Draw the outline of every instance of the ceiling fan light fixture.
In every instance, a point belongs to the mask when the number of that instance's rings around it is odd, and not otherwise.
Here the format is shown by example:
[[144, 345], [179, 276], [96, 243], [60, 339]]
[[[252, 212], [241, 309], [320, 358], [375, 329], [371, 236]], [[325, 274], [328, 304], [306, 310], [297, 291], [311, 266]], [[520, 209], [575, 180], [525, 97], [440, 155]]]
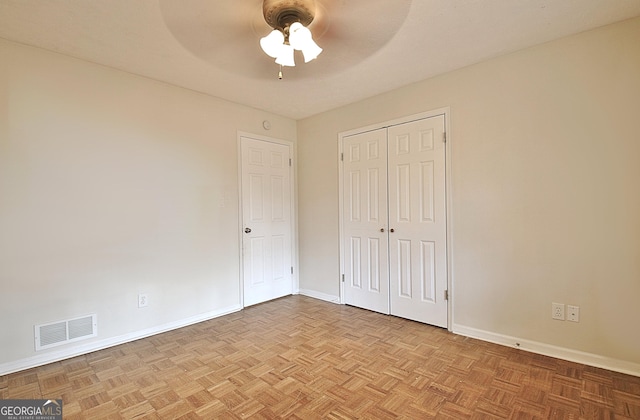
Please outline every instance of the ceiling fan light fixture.
[[302, 51], [306, 63], [316, 58], [323, 51], [313, 40], [311, 32], [306, 26], [313, 21], [315, 14], [315, 0], [263, 0], [263, 13], [265, 20], [274, 30], [268, 35], [262, 38], [260, 42], [262, 49], [267, 55], [276, 58], [276, 63], [285, 66], [295, 66], [294, 50]]

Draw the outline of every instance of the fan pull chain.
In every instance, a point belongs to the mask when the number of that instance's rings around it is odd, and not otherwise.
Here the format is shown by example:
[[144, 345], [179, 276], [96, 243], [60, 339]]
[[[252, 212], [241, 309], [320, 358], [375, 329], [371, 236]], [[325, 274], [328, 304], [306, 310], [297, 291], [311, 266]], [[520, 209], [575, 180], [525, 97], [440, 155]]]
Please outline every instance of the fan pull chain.
[[281, 64], [280, 67], [278, 75], [278, 79], [281, 80], [283, 79], [282, 66]]

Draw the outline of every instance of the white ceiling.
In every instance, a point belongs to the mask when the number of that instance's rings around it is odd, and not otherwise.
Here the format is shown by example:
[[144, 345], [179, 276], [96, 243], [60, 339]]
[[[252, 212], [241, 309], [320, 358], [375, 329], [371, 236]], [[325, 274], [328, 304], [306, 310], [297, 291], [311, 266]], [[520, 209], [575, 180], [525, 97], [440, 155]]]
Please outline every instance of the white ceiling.
[[318, 0], [317, 17], [310, 26], [317, 42], [324, 50], [317, 60], [291, 68], [284, 68], [284, 80], [277, 80], [278, 66], [259, 48], [259, 38], [271, 31], [262, 18], [262, 0], [0, 0], [0, 38], [46, 49], [183, 87], [295, 119], [300, 119], [421, 80], [516, 50], [640, 15], [640, 0]]

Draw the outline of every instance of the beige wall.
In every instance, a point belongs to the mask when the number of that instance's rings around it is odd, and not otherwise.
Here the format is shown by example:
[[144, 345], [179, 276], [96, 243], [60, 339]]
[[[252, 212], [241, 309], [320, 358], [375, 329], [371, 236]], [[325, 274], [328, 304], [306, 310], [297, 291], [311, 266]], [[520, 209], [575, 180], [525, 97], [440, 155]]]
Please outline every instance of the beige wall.
[[[442, 107], [450, 107], [452, 163], [452, 263], [454, 326], [580, 351], [635, 364], [640, 363], [640, 337], [636, 325], [640, 317], [640, 87], [640, 19], [635, 19], [504, 56], [298, 122], [300, 288], [335, 296], [339, 294], [338, 201], [338, 132]], [[551, 301], [581, 306], [580, 323], [552, 321]]]
[[[137, 333], [201, 315], [237, 307], [240, 303], [238, 224], [237, 130], [294, 141], [297, 133], [295, 121], [75, 59], [0, 40], [0, 254], [0, 365], [34, 357], [33, 325], [98, 313], [98, 341]], [[137, 293], [148, 293], [149, 307], [137, 309]], [[264, 119], [270, 119], [273, 129], [266, 133], [261, 126]]]

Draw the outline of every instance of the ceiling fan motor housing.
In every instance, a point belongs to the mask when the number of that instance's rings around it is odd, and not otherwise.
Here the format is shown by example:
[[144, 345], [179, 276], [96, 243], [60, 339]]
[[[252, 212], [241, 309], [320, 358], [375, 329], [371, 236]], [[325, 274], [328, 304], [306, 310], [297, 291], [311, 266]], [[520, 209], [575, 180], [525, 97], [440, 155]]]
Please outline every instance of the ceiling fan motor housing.
[[315, 0], [263, 0], [263, 13], [265, 20], [272, 28], [284, 31], [286, 27], [290, 26], [292, 23], [299, 22], [306, 27], [313, 21], [316, 9]]

